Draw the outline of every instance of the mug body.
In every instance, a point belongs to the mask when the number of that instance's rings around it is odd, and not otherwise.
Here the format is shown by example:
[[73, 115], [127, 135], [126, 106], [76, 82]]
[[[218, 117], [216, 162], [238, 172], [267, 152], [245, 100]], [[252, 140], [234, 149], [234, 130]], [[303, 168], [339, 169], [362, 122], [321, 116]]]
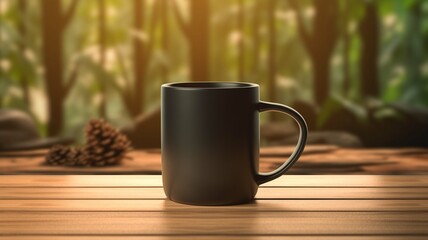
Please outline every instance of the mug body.
[[248, 83], [214, 82], [189, 82], [187, 83], [179, 83], [163, 84], [161, 93], [162, 117], [162, 169], [163, 185], [166, 196], [171, 200], [177, 202], [196, 205], [225, 205], [242, 203], [252, 201], [257, 191], [258, 185], [255, 180], [255, 175], [258, 171], [259, 141], [259, 113], [254, 109], [259, 100], [259, 85]]

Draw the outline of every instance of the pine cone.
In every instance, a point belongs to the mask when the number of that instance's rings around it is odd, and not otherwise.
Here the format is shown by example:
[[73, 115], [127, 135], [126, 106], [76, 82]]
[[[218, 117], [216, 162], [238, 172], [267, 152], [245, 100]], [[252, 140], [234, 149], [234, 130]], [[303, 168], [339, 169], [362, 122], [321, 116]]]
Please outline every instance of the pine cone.
[[79, 167], [100, 166], [117, 165], [123, 160], [126, 154], [130, 149], [130, 142], [125, 135], [122, 134], [116, 129], [103, 120], [91, 120], [86, 127], [86, 145], [82, 148], [72, 148], [60, 145], [53, 146], [46, 157], [46, 163], [50, 165], [57, 165]]
[[116, 165], [120, 163], [124, 158], [126, 154], [130, 148], [130, 142], [126, 136], [121, 133], [116, 129], [103, 120], [91, 120], [88, 124], [86, 128], [86, 144], [85, 151], [89, 158], [92, 166], [99, 166]]
[[89, 156], [84, 148], [74, 148], [70, 154], [70, 158], [65, 165], [67, 166], [80, 167], [87, 167], [91, 166], [91, 160]]
[[68, 164], [73, 157], [73, 150], [69, 147], [61, 145], [54, 145], [50, 150], [46, 156], [46, 163], [49, 165], [64, 165]]

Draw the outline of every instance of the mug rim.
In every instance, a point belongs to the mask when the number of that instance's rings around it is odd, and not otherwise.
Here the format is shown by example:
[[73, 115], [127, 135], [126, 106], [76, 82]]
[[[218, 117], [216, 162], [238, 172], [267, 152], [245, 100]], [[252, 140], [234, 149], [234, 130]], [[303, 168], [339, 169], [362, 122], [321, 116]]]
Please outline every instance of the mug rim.
[[167, 83], [162, 85], [162, 88], [168, 88], [180, 90], [214, 90], [241, 89], [256, 88], [260, 86], [257, 84], [246, 82], [235, 82], [219, 81], [211, 82], [213, 81], [205, 82], [199, 81], [197, 82], [181, 82]]

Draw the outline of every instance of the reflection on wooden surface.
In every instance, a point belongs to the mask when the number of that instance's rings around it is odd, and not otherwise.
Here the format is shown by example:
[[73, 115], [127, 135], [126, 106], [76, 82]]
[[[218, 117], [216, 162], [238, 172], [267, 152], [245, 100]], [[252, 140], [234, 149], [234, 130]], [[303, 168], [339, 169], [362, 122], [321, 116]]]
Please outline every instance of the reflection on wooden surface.
[[0, 234], [3, 239], [82, 239], [135, 239], [205, 239], [281, 239], [315, 237], [321, 239], [358, 239], [362, 237], [369, 239], [425, 239], [428, 235], [428, 176], [349, 176], [339, 175], [285, 176], [261, 187], [254, 202], [242, 205], [211, 207], [183, 205], [166, 200], [162, 189], [160, 176], [92, 176], [41, 176], [23, 175], [21, 176], [0, 176]]

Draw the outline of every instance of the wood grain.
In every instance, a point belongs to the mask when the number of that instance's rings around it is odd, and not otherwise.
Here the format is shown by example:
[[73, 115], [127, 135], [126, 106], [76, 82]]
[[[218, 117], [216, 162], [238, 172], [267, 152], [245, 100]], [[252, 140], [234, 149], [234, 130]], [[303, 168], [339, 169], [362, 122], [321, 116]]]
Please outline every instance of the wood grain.
[[404, 211], [408, 212], [413, 211], [419, 212], [428, 211], [428, 200], [257, 200], [253, 203], [230, 206], [204, 207], [205, 206], [191, 206], [177, 203], [167, 200], [56, 200], [0, 200], [0, 211], [65, 211], [69, 212], [86, 211], [149, 211], [172, 212], [182, 211], [183, 212], [194, 212], [241, 211], [250, 211], [265, 212], [269, 211], [284, 212], [315, 211], [365, 211], [369, 212]]
[[264, 186], [291, 187], [348, 187], [346, 188], [353, 187], [428, 187], [428, 175], [420, 176], [412, 176], [376, 175], [323, 175], [301, 176], [287, 176], [279, 178], [274, 181], [269, 182], [263, 185]]
[[344, 213], [332, 212], [270, 212], [262, 213], [254, 212], [155, 212], [62, 212], [54, 213], [50, 212], [0, 213], [0, 232], [4, 235], [11, 235], [15, 234], [26, 235], [40, 234], [59, 235], [179, 235], [199, 236], [197, 235], [242, 235], [246, 236], [257, 235], [380, 235], [428, 235], [428, 217], [426, 213], [380, 213], [374, 214], [370, 213], [348, 212]]
[[[292, 239], [303, 240], [311, 240], [315, 239], [320, 240], [334, 240], [338, 239], [351, 240], [361, 240], [362, 238], [365, 240], [403, 240], [403, 236], [393, 236], [389, 235], [385, 236], [369, 236], [365, 235], [359, 236], [337, 236], [333, 235], [325, 236], [301, 236], [295, 235], [289, 236], [285, 235], [275, 236], [264, 235], [240, 236], [228, 236], [224, 235], [220, 236], [203, 236], [198, 235], [195, 239], [206, 240], [218, 240], [221, 236], [221, 240], [249, 240], [247, 239], [256, 240], [260, 239], [277, 240], [288, 240]], [[24, 236], [2, 236], [2, 240], [72, 240], [114, 240], [118, 239], [129, 240], [144, 240], [148, 239], [153, 240], [189, 240], [192, 236], [176, 236], [166, 235], [156, 236], [152, 235], [148, 236], [141, 235], [137, 236], [127, 236], [123, 235], [117, 236], [81, 236], [83, 235], [75, 236], [51, 236], [47, 235], [41, 236]], [[407, 240], [426, 240], [426, 236], [412, 236], [406, 235], [405, 238]]]
[[230, 206], [207, 207], [178, 204], [165, 199], [160, 176], [30, 176], [0, 176], [0, 239], [16, 240], [21, 239], [162, 239], [287, 239], [428, 239], [428, 176], [284, 176], [260, 188], [255, 201], [249, 204]]
[[[29, 188], [38, 187], [162, 187], [161, 175], [92, 175], [64, 175], [56, 176], [34, 175], [15, 175], [13, 176], [0, 176], [0, 187], [25, 187]], [[423, 187], [428, 188], [428, 175], [409, 175], [405, 176], [383, 175], [309, 175], [305, 176], [295, 175], [286, 175], [282, 177], [262, 185], [261, 187], [342, 187], [350, 188], [351, 187]]]
[[[428, 200], [428, 191], [420, 188], [292, 188], [264, 187], [259, 189], [256, 198], [260, 200], [265, 199], [344, 199], [397, 199], [424, 199]], [[62, 188], [58, 187], [52, 188], [14, 188], [0, 188], [0, 199], [36, 199], [40, 200], [49, 199], [137, 199], [165, 199], [163, 188], [159, 187], [149, 187], [151, 188], [135, 187], [112, 188], [104, 187], [100, 188], [96, 187], [84, 188]]]

